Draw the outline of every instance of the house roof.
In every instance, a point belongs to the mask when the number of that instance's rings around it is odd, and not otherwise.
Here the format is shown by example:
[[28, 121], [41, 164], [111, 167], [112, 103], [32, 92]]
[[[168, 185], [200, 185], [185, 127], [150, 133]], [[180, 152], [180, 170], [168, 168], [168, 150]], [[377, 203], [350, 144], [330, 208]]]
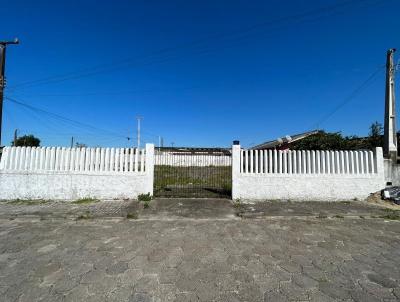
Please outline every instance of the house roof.
[[275, 140], [265, 142], [255, 146], [249, 149], [265, 149], [274, 148], [279, 146], [297, 141], [320, 132], [320, 130], [313, 130], [306, 132], [302, 133], [293, 135], [287, 135], [281, 138], [279, 138]]

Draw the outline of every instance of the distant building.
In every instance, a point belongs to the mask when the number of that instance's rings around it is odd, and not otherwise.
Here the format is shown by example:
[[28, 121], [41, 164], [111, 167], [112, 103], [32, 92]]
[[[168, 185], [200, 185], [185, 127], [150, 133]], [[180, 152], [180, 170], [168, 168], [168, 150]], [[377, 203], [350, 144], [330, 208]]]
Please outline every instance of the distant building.
[[272, 141], [268, 141], [255, 146], [249, 149], [260, 150], [274, 149], [281, 150], [285, 150], [290, 149], [290, 144], [310, 136], [316, 134], [320, 133], [320, 130], [314, 130], [312, 131], [311, 131], [299, 134], [291, 135], [286, 135], [286, 136]]

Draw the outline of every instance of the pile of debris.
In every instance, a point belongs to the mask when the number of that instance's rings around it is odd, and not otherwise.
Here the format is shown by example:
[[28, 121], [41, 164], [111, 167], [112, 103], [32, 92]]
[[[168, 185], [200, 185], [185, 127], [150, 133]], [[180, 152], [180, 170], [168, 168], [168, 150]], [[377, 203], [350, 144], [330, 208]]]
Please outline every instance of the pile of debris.
[[394, 202], [395, 204], [400, 205], [400, 186], [393, 186], [383, 189], [381, 192], [381, 198], [385, 200], [390, 200]]

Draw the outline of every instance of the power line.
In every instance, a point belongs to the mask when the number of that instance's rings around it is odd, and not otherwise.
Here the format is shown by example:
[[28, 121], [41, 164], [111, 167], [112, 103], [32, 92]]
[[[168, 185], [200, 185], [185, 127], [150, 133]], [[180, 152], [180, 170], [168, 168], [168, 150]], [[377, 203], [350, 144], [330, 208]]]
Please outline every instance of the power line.
[[320, 119], [318, 122], [313, 125], [310, 129], [319, 129], [320, 125], [330, 118], [331, 117], [344, 106], [355, 98], [366, 88], [370, 85], [377, 76], [383, 69], [386, 66], [385, 65], [381, 66], [376, 70], [359, 86], [347, 97], [340, 103], [334, 108]]
[[154, 93], [175, 92], [178, 90], [191, 90], [199, 87], [193, 87], [179, 88], [175, 89], [173, 88], [167, 89], [169, 88], [163, 89], [149, 89], [137, 90], [105, 91], [101, 92], [101, 91], [97, 92], [95, 91], [91, 92], [75, 93], [49, 93], [51, 94], [45, 93], [46, 94], [38, 93], [28, 93], [18, 91], [18, 94], [22, 93], [24, 97], [28, 96], [29, 97], [35, 96], [36, 97], [69, 97], [90, 96], [107, 95], [107, 96], [136, 94], [143, 93]]
[[14, 98], [11, 98], [7, 96], [6, 95], [5, 99], [13, 103], [17, 104], [30, 110], [33, 112], [46, 114], [47, 115], [57, 120], [60, 120], [71, 124], [75, 126], [75, 127], [79, 127], [101, 132], [105, 134], [106, 135], [116, 137], [114, 136], [121, 137], [127, 139], [131, 139], [131, 137], [122, 135], [123, 134], [118, 133], [108, 130], [103, 129], [84, 123], [77, 121], [61, 115], [50, 112], [45, 110], [25, 103]]
[[[179, 45], [174, 47], [164, 48], [157, 51], [151, 54], [142, 56], [138, 56], [117, 61], [107, 64], [103, 64], [73, 72], [57, 75], [35, 80], [27, 81], [11, 87], [9, 89], [14, 89], [20, 87], [32, 86], [35, 84], [44, 84], [53, 83], [76, 79], [84, 77], [93, 76], [102, 73], [113, 71], [130, 65], [136, 60], [142, 58], [147, 58], [171, 53], [182, 48], [188, 48], [200, 45], [211, 40], [218, 40], [229, 37], [246, 34], [247, 33], [252, 32], [258, 29], [286, 22], [299, 21], [303, 20], [318, 14], [326, 14], [341, 8], [360, 3], [367, 3], [371, 0], [348, 0], [336, 4], [323, 7], [292, 15], [281, 17], [276, 19], [255, 24], [242, 29], [235, 30], [230, 32], [216, 34], [197, 40]], [[165, 62], [176, 58], [172, 57], [172, 58], [165, 57], [160, 61], [151, 61], [146, 63], [145, 65]], [[374, 4], [381, 2], [376, 0]]]

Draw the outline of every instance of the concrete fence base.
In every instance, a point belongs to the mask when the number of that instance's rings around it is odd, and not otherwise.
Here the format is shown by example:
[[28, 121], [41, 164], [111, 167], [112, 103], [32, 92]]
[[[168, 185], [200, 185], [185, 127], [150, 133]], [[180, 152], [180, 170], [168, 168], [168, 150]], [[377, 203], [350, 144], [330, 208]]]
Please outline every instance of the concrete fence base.
[[[297, 160], [300, 154], [286, 153], [282, 151], [276, 152], [274, 159], [264, 158], [269, 154], [264, 153], [261, 158], [257, 150], [250, 150], [250, 155], [243, 156], [243, 151], [238, 145], [234, 145], [232, 152], [232, 198], [250, 200], [296, 200], [301, 201], [314, 200], [318, 201], [361, 200], [367, 198], [370, 194], [383, 189], [385, 184], [382, 149], [378, 147], [374, 154], [363, 151], [348, 151], [348, 153], [324, 153], [305, 151], [301, 161]], [[352, 162], [350, 158], [357, 159]]]
[[125, 198], [136, 198], [140, 194], [153, 193], [152, 180], [147, 174], [136, 174], [132, 175], [120, 174], [88, 174], [68, 172], [69, 173], [57, 172], [37, 172], [33, 173], [21, 172], [0, 172], [0, 199], [37, 199], [70, 200], [89, 197], [102, 199]]
[[0, 163], [0, 199], [4, 200], [15, 199], [39, 199], [70, 200], [88, 197], [102, 199], [125, 198], [136, 198], [140, 194], [153, 194], [154, 168], [154, 145], [148, 144], [144, 150], [122, 149], [103, 149], [97, 148], [92, 150], [72, 148], [6, 148]]

